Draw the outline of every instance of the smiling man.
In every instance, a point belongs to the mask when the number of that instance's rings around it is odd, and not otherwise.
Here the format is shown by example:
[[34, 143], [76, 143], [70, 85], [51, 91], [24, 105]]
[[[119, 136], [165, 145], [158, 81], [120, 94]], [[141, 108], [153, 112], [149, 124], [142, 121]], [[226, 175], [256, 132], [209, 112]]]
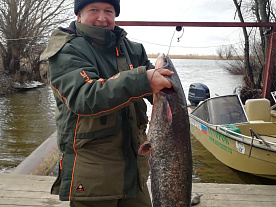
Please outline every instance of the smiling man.
[[[77, 14], [78, 22], [89, 25], [94, 26], [111, 29], [112, 31], [115, 27], [115, 20], [114, 22], [115, 15], [118, 16], [120, 11], [119, 8], [121, 8], [117, 5], [115, 3], [113, 7], [110, 3], [97, 2], [93, 3], [92, 3], [85, 6], [80, 10], [77, 6], [75, 11]], [[114, 7], [116, 7], [117, 11], [116, 12]]]
[[69, 206], [82, 207], [150, 207], [151, 203], [146, 183], [149, 172], [147, 155], [138, 155], [138, 147], [147, 140], [145, 132], [148, 122], [146, 112], [146, 105], [143, 98], [152, 99], [152, 93], [156, 93], [166, 87], [171, 87], [170, 83], [164, 76], [174, 74], [168, 70], [164, 69], [154, 70], [152, 65], [148, 59], [143, 45], [131, 41], [126, 38], [127, 33], [121, 28], [115, 25], [115, 19], [120, 13], [120, 0], [112, 0], [95, 1], [90, 0], [75, 0], [75, 6], [74, 10], [77, 17], [77, 21], [72, 22], [68, 28], [59, 28], [53, 31], [50, 42], [41, 56], [41, 60], [49, 60], [48, 73], [49, 80], [57, 103], [56, 119], [58, 138], [58, 146], [60, 150], [59, 174], [51, 190], [51, 194], [59, 194], [61, 201], [71, 201]]

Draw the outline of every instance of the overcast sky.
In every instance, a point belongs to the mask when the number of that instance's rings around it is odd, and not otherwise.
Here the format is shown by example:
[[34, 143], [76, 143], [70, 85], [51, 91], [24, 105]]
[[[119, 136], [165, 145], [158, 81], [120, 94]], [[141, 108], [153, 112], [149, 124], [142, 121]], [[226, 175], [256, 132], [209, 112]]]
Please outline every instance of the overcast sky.
[[[239, 21], [234, 19], [235, 7], [232, 0], [165, 0], [141, 0], [137, 1], [131, 0], [121, 0], [121, 14], [115, 21], [151, 21], [196, 22], [230, 22]], [[241, 41], [243, 41], [240, 28], [224, 28], [202, 27], [198, 28], [194, 27], [185, 27], [183, 36], [178, 43], [177, 40], [182, 34], [182, 32], [176, 32], [172, 41], [172, 46], [170, 49], [170, 54], [186, 54], [209, 55], [216, 55], [217, 48], [226, 45], [232, 44], [236, 47], [240, 47]], [[128, 38], [134, 41], [142, 42], [148, 54], [155, 53], [168, 53], [170, 42], [173, 36], [175, 27], [134, 27], [126, 26], [124, 27], [128, 34]]]

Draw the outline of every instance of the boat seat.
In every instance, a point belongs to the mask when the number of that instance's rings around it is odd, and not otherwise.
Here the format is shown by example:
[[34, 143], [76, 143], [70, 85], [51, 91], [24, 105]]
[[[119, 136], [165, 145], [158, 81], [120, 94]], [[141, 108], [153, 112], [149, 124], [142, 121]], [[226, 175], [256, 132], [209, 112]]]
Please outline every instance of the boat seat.
[[261, 99], [248, 99], [245, 103], [245, 110], [249, 121], [259, 121], [270, 122], [270, 101], [267, 99], [263, 98]]

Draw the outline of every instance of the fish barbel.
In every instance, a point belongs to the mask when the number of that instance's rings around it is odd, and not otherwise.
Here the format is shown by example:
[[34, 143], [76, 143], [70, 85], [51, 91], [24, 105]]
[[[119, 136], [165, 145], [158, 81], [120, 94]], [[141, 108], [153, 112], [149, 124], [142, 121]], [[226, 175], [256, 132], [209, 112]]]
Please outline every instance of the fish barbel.
[[150, 124], [148, 134], [148, 141], [141, 146], [139, 150], [141, 154], [151, 151], [151, 154], [149, 162], [151, 170], [151, 186], [153, 207], [191, 207], [192, 176], [192, 157], [190, 135], [190, 126], [185, 95], [179, 78], [171, 60], [168, 56], [162, 54], [157, 58], [155, 66], [156, 70], [160, 68], [167, 68], [175, 73], [170, 77], [165, 77], [172, 83], [172, 88], [168, 89], [164, 89], [154, 95], [154, 100]]

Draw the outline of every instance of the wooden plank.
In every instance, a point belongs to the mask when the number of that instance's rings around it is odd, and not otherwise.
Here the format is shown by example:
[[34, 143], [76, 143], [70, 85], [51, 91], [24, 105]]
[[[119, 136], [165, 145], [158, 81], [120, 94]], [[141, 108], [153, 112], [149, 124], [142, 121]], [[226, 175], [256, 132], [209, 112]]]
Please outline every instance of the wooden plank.
[[60, 201], [56, 198], [43, 199], [37, 198], [29, 198], [21, 197], [16, 199], [12, 198], [4, 198], [0, 197], [1, 198], [0, 205], [2, 207], [8, 207], [6, 206], [15, 207], [69, 207], [69, 202], [62, 202]]
[[[49, 193], [51, 186], [56, 177], [44, 176], [22, 175], [1, 173], [0, 176], [0, 207], [28, 207], [32, 206], [54, 207], [69, 207], [69, 202], [61, 202], [58, 197]], [[254, 207], [258, 206], [265, 207], [274, 207], [276, 202], [276, 185], [251, 185], [229, 184], [203, 183], [193, 183], [193, 194], [197, 193], [202, 194], [201, 201], [202, 202], [195, 207], [206, 207], [237, 206]]]
[[276, 187], [273, 185], [251, 185], [231, 184], [224, 184], [204, 183], [194, 183], [193, 185], [193, 189], [194, 191], [198, 191], [206, 189], [211, 192], [213, 193], [222, 194], [226, 193], [229, 194], [233, 194], [252, 195], [268, 195], [275, 196], [276, 194], [275, 189], [276, 191]]
[[0, 183], [0, 190], [4, 189], [12, 191], [40, 191], [49, 193], [51, 186], [55, 179], [55, 177], [45, 176], [24, 175], [2, 173], [0, 177], [1, 182]]
[[255, 206], [270, 207], [275, 206], [276, 200], [275, 196], [276, 194], [276, 186], [254, 185], [227, 184], [202, 183], [194, 183], [193, 186], [193, 192], [202, 193], [201, 202], [197, 207], [222, 206], [236, 206], [257, 207]]
[[258, 203], [251, 201], [238, 201], [220, 200], [206, 200], [203, 198], [202, 197], [201, 202], [195, 207], [275, 207], [275, 203], [267, 202], [258, 202]]
[[55, 177], [45, 176], [36, 176], [28, 175], [10, 174], [4, 173], [0, 175], [0, 206], [6, 207], [11, 206], [16, 207], [23, 206], [27, 206], [26, 207], [30, 206], [34, 207], [34, 206], [57, 207], [62, 207], [69, 206], [69, 202], [60, 202], [58, 196], [52, 195], [50, 194], [50, 190], [51, 186], [55, 179]]

